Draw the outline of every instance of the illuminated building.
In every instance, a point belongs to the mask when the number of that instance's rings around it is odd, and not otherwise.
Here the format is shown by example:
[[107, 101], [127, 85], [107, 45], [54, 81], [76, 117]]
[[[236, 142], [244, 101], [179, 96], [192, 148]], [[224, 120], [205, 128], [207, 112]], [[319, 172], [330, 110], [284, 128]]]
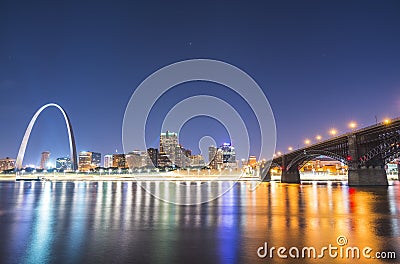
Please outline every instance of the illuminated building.
[[147, 166], [148, 158], [147, 152], [146, 151], [142, 151], [137, 150], [130, 152], [126, 155], [127, 164], [130, 169], [137, 168], [142, 168]]
[[255, 156], [250, 156], [248, 162], [248, 166], [249, 166], [253, 168], [255, 168], [257, 164], [257, 161]]
[[69, 171], [72, 170], [72, 163], [70, 158], [68, 157], [61, 157], [56, 159], [56, 168], [59, 170]]
[[214, 146], [210, 146], [209, 149], [209, 166], [213, 169], [221, 169], [223, 166], [223, 154], [222, 150], [217, 148]]
[[193, 155], [188, 158], [190, 162], [190, 167], [203, 167], [205, 166], [205, 162], [203, 156], [201, 155]]
[[109, 168], [113, 167], [113, 155], [106, 155], [104, 156], [104, 160], [103, 167], [105, 168]]
[[225, 143], [219, 148], [222, 150], [223, 158], [223, 163], [224, 167], [235, 168], [237, 168], [236, 157], [235, 148], [229, 143]]
[[119, 168], [123, 169], [128, 167], [127, 161], [126, 163], [126, 158], [125, 154], [113, 154], [112, 157], [113, 163], [112, 167]]
[[49, 151], [45, 151], [41, 153], [41, 157], [40, 166], [41, 169], [46, 169], [48, 167], [47, 164], [49, 161], [50, 153]]
[[318, 158], [307, 162], [304, 165], [300, 170], [301, 172], [305, 172], [322, 173], [331, 173], [335, 174], [339, 173], [343, 173], [347, 170], [347, 166], [345, 166], [342, 162], [326, 157], [318, 157]]
[[101, 166], [101, 154], [96, 152], [93, 152], [83, 151], [79, 153], [79, 163], [78, 168], [79, 166], [79, 171], [89, 171]]
[[177, 145], [175, 149], [175, 164], [177, 167], [184, 168], [190, 166], [191, 161], [190, 161], [189, 157], [191, 156], [191, 150], [188, 150], [184, 148], [180, 145]]
[[8, 157], [7, 157], [3, 159], [0, 159], [0, 171], [2, 171], [11, 170], [15, 168], [15, 164], [16, 160], [14, 159], [12, 159]]
[[178, 141], [178, 134], [173, 132], [166, 131], [165, 133], [161, 133], [160, 138], [160, 148], [159, 162], [159, 166], [165, 167], [166, 166], [171, 166], [176, 163], [175, 162], [176, 152], [176, 147], [178, 147], [179, 146]]

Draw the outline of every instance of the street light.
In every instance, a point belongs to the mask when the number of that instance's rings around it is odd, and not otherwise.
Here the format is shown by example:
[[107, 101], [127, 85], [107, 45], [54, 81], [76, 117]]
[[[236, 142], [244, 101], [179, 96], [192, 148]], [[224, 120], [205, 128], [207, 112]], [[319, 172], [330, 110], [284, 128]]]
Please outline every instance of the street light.
[[307, 145], [311, 144], [311, 141], [308, 139], [307, 139], [303, 142]]
[[278, 156], [281, 156], [282, 154], [279, 150], [277, 153]]
[[289, 146], [291, 147], [288, 147], [288, 150], [291, 151], [293, 150], [293, 147]]
[[322, 136], [320, 135], [318, 135], [315, 137], [317, 141], [321, 141], [322, 140]]
[[391, 122], [389, 118], [385, 118], [383, 122], [383, 123], [387, 125], [387, 124], [391, 124], [389, 123]]
[[353, 121], [351, 121], [348, 126], [349, 126], [349, 129], [350, 127], [353, 131], [356, 127], [357, 129], [357, 123]]
[[336, 129], [332, 128], [329, 132], [330, 135], [334, 136], [338, 133]]

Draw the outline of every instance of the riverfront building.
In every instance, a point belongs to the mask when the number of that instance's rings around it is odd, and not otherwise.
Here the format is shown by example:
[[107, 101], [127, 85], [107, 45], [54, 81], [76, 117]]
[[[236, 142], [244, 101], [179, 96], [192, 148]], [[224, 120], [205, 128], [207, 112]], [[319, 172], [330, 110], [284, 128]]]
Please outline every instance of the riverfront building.
[[124, 169], [128, 167], [128, 165], [126, 161], [126, 155], [124, 154], [113, 154], [112, 157], [112, 167], [117, 168]]
[[83, 171], [83, 172], [92, 170], [96, 168], [101, 166], [101, 154], [96, 152], [93, 152], [83, 151], [79, 153], [79, 171]]
[[56, 159], [56, 169], [58, 170], [71, 171], [72, 169], [72, 163], [70, 158], [68, 157], [61, 157]]
[[3, 159], [0, 159], [0, 172], [8, 170], [11, 170], [15, 168], [15, 164], [16, 160], [14, 159], [12, 159], [8, 157], [7, 157]]
[[46, 169], [48, 166], [47, 165], [49, 161], [50, 153], [49, 151], [44, 151], [44, 153], [43, 151], [41, 155], [40, 168], [42, 169]]
[[105, 155], [104, 158], [103, 167], [105, 168], [109, 168], [113, 167], [113, 155]]

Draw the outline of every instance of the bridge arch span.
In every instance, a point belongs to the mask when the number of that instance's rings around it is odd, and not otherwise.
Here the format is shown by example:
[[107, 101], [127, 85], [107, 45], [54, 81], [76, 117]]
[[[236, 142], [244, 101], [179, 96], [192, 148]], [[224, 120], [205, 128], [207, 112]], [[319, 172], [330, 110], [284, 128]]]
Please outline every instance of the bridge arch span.
[[337, 154], [328, 151], [320, 150], [308, 150], [310, 151], [305, 151], [293, 159], [286, 167], [286, 171], [293, 170], [293, 169], [297, 170], [300, 167], [304, 166], [305, 163], [314, 159], [319, 156], [325, 156], [342, 162], [346, 164], [348, 163], [346, 159], [343, 157]]
[[38, 117], [46, 108], [51, 107], [56, 107], [62, 114], [64, 118], [67, 127], [69, 140], [70, 156], [73, 171], [77, 169], [77, 156], [75, 140], [71, 123], [69, 118], [67, 114], [61, 106], [55, 103], [49, 103], [45, 105], [38, 109], [32, 118], [26, 130], [22, 141], [19, 150], [17, 158], [15, 167], [17, 171], [22, 169], [22, 165], [26, 149], [30, 136], [33, 127]]

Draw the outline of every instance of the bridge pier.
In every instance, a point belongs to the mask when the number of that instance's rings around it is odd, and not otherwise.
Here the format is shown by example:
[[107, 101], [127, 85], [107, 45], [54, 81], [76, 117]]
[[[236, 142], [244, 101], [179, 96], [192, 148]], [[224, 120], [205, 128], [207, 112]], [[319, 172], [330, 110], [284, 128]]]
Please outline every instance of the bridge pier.
[[284, 183], [290, 183], [299, 184], [300, 182], [300, 175], [299, 170], [289, 171], [284, 170], [282, 171], [281, 182]]
[[352, 169], [349, 169], [348, 174], [348, 182], [349, 186], [387, 186], [388, 184], [387, 176], [385, 168], [381, 166], [378, 166], [374, 167], [364, 167]]

